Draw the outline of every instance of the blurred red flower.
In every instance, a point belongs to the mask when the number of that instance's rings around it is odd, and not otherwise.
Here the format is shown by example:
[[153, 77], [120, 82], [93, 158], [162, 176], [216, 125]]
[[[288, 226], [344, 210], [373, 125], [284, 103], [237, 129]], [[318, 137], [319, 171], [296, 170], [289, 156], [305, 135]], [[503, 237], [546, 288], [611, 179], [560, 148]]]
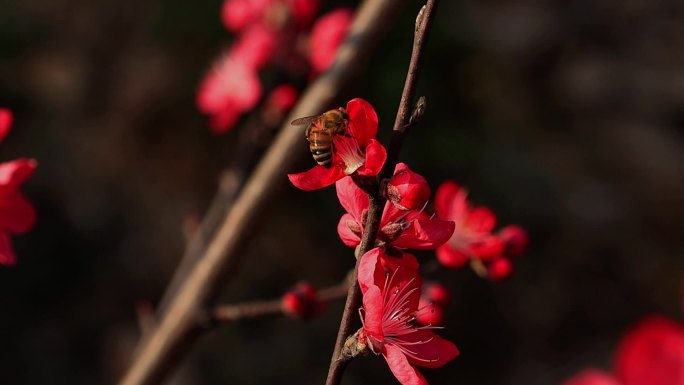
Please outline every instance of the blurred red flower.
[[0, 108], [0, 141], [4, 140], [9, 132], [13, 122], [14, 117], [12, 111], [6, 108]]
[[335, 58], [338, 48], [344, 40], [346, 36], [354, 16], [353, 11], [347, 8], [332, 11], [320, 17], [313, 26], [310, 39], [310, 62], [315, 72], [323, 72], [331, 66]]
[[436, 250], [437, 257], [441, 264], [447, 267], [456, 269], [464, 266], [475, 259], [479, 262], [477, 272], [493, 280], [499, 280], [508, 277], [512, 272], [512, 264], [509, 258], [517, 256], [524, 252], [527, 247], [528, 237], [524, 229], [516, 225], [505, 226], [499, 233], [493, 233], [496, 223], [496, 216], [489, 208], [482, 206], [472, 207], [467, 199], [467, 191], [453, 181], [446, 181], [439, 186], [434, 203], [438, 218], [453, 220], [455, 224], [455, 230], [449, 241]]
[[248, 110], [255, 106], [261, 96], [262, 91], [260, 82], [256, 71], [244, 62], [230, 55], [225, 55], [218, 60], [214, 67], [205, 77], [199, 87], [197, 94], [197, 105], [200, 110], [210, 116], [210, 126], [215, 133], [223, 133], [232, 128], [243, 112]]
[[649, 316], [641, 321], [624, 335], [618, 346], [615, 361], [615, 374], [621, 381], [623, 385], [684, 385], [684, 327], [680, 324], [662, 316]]
[[586, 369], [562, 384], [564, 385], [684, 385], [684, 325], [660, 315], [652, 315], [643, 319], [626, 333], [622, 338], [616, 351], [614, 375], [595, 369]]
[[19, 189], [22, 184], [32, 176], [38, 163], [32, 159], [19, 159], [7, 162], [0, 163], [0, 264], [11, 265], [17, 261], [11, 243], [9, 234], [21, 234], [27, 232], [34, 224], [36, 220], [36, 213], [33, 206]]

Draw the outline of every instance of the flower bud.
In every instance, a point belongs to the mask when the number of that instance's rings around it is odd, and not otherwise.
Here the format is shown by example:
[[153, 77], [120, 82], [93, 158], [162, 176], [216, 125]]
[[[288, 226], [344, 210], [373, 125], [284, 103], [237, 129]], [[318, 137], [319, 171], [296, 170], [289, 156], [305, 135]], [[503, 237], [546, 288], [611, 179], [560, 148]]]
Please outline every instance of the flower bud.
[[282, 299], [282, 308], [285, 313], [296, 318], [312, 318], [321, 313], [324, 309], [324, 304], [317, 299], [315, 287], [307, 282], [299, 282], [294, 288], [287, 292], [285, 294]]
[[487, 265], [487, 272], [489, 279], [495, 281], [499, 281], [507, 278], [511, 275], [512, 271], [512, 265], [509, 259], [503, 258], [498, 258], [493, 261]]
[[498, 236], [505, 242], [505, 256], [514, 257], [521, 255], [527, 249], [528, 241], [528, 236], [526, 231], [522, 227], [515, 225], [509, 225], [499, 231]]
[[414, 172], [404, 163], [398, 163], [393, 176], [390, 180], [387, 187], [387, 194], [388, 200], [392, 202], [395, 206], [403, 210], [418, 210], [423, 208], [430, 196], [430, 188], [424, 177]]
[[6, 137], [9, 132], [13, 122], [13, 115], [12, 111], [6, 108], [0, 108], [0, 142]]
[[415, 320], [417, 324], [424, 326], [430, 325], [431, 326], [442, 326], [444, 323], [444, 308], [428, 300], [422, 298], [419, 302], [419, 309], [415, 315]]
[[423, 284], [421, 297], [443, 308], [449, 305], [451, 299], [451, 295], [448, 289], [443, 284], [436, 282], [427, 282]]

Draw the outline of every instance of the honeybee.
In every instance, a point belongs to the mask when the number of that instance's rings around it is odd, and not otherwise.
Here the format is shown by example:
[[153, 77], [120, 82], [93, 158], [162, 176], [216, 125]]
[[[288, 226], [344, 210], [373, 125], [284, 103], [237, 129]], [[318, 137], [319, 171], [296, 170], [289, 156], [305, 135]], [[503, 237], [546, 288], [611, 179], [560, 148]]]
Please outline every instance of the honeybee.
[[332, 164], [333, 150], [333, 139], [334, 135], [341, 135], [350, 136], [346, 133], [349, 117], [344, 109], [341, 108], [327, 111], [320, 115], [305, 117], [297, 119], [291, 122], [291, 125], [308, 125], [305, 131], [305, 136], [309, 143], [310, 150], [314, 159], [319, 165], [330, 168]]

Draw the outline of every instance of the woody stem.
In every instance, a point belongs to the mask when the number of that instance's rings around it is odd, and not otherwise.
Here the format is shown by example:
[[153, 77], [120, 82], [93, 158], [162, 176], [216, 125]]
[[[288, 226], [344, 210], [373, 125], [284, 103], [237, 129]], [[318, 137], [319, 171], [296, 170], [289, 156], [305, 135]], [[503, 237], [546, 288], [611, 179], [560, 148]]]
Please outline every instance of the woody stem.
[[[420, 65], [431, 24], [434, 18], [438, 0], [428, 0], [419, 12], [416, 22], [413, 48], [408, 71], [396, 119], [394, 125], [386, 162], [378, 178], [377, 182], [385, 181], [391, 177], [397, 162], [402, 143], [409, 128], [417, 122], [425, 107], [425, 100], [421, 97], [415, 108], [411, 107], [414, 97]], [[352, 322], [361, 302], [361, 291], [356, 280], [361, 256], [373, 248], [379, 228], [383, 209], [386, 201], [385, 194], [386, 183], [376, 183], [376, 188], [369, 193], [369, 208], [355, 268], [352, 274], [353, 283], [350, 287], [348, 292], [326, 381], [326, 385], [339, 385], [348, 362], [349, 357], [342, 355], [345, 340], [351, 333]]]

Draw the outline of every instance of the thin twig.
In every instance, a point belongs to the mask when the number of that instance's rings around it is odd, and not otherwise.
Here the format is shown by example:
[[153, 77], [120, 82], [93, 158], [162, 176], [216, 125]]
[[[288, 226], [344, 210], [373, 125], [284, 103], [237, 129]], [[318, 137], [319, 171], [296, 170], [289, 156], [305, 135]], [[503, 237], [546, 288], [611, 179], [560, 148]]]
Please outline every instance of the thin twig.
[[[217, 306], [212, 310], [210, 315], [213, 325], [247, 319], [259, 318], [269, 316], [283, 315], [282, 298], [269, 300], [248, 302], [239, 304], [221, 305]], [[329, 302], [344, 297], [348, 291], [350, 280], [346, 277], [341, 283], [328, 287], [320, 289], [316, 296], [316, 300], [320, 302]]]
[[369, 208], [363, 236], [359, 249], [357, 262], [353, 273], [354, 283], [349, 289], [326, 381], [326, 385], [339, 385], [350, 357], [343, 356], [342, 352], [346, 338], [351, 334], [351, 325], [361, 301], [361, 294], [359, 286], [356, 280], [360, 257], [374, 247], [381, 216], [386, 201], [384, 191], [386, 184], [382, 181], [390, 178], [396, 165], [403, 140], [410, 126], [416, 123], [424, 111], [425, 107], [425, 101], [422, 97], [413, 109], [411, 105], [414, 95], [422, 56], [432, 21], [433, 21], [438, 0], [428, 0], [426, 5], [422, 7], [417, 19], [412, 54], [406, 80], [394, 126], [387, 159], [379, 178], [375, 194], [369, 194]]
[[[177, 360], [184, 356], [200, 334], [204, 310], [214, 302], [227, 277], [233, 273], [248, 242], [267, 215], [268, 203], [272, 202], [287, 179], [285, 175], [306, 152], [294, 150], [303, 145], [301, 128], [285, 124], [277, 137], [247, 182], [201, 257], [190, 271], [154, 330], [142, 340], [131, 364], [121, 381], [121, 385], [160, 384], [174, 367]], [[328, 107], [371, 55], [381, 36], [388, 28], [403, 2], [395, 0], [367, 0], [362, 3], [350, 28], [349, 35], [339, 49], [333, 66], [310, 86], [293, 110], [288, 121], [297, 117], [315, 115]]]

